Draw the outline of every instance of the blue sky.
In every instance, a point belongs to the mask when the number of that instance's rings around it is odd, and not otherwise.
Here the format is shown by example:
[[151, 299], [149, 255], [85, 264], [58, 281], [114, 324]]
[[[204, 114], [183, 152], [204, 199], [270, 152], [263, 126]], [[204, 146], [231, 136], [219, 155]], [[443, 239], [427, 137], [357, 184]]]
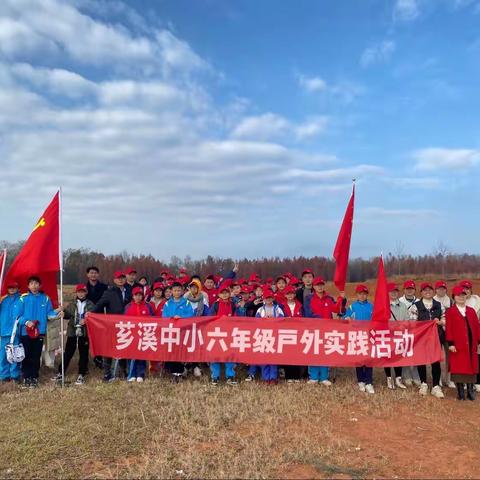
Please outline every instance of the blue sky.
[[64, 247], [88, 247], [110, 253], [123, 250], [150, 253], [167, 260], [171, 255], [252, 257], [331, 254], [351, 188], [351, 178], [357, 178], [357, 201], [351, 254], [366, 257], [403, 248], [411, 254], [431, 253], [441, 241], [452, 251], [479, 253], [476, 193], [480, 153], [480, 0], [253, 1], [205, 0], [1, 0], [0, 7], [0, 194], [2, 239], [14, 241], [26, 237], [59, 184], [64, 192]]

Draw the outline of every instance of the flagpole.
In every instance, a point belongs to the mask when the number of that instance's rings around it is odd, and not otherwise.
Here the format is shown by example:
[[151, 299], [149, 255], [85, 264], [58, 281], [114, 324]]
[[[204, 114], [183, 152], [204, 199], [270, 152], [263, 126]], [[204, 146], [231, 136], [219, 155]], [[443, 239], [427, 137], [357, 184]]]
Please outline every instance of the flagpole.
[[61, 372], [62, 376], [61, 385], [64, 389], [65, 381], [65, 376], [64, 353], [64, 332], [63, 295], [63, 256], [62, 233], [62, 186], [59, 189], [59, 254], [60, 276], [60, 305], [62, 308], [60, 320], [61, 322]]
[[0, 295], [1, 295], [3, 284], [4, 276], [5, 272], [5, 268], [7, 255], [7, 250], [5, 247], [3, 250], [3, 257], [2, 264], [0, 267]]

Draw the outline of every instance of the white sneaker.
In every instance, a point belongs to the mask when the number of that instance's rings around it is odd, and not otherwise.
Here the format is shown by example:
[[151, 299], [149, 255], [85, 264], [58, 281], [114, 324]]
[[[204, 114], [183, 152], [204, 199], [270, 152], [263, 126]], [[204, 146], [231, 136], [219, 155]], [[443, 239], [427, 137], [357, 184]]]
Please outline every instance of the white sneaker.
[[364, 382], [358, 382], [359, 391], [364, 392], [366, 391], [366, 386]]
[[428, 393], [428, 385], [425, 383], [421, 383], [419, 390], [419, 394], [423, 396], [427, 395]]
[[253, 375], [248, 375], [245, 379], [246, 382], [253, 382], [255, 379]]
[[390, 389], [394, 389], [394, 384], [392, 378], [393, 377], [387, 377], [387, 388]]
[[193, 373], [194, 377], [198, 377], [197, 378], [202, 376], [202, 372], [200, 368], [197, 365], [195, 368], [194, 366]]
[[365, 387], [365, 391], [370, 394], [374, 394], [375, 393], [374, 388], [372, 384], [367, 384]]
[[307, 384], [309, 384], [313, 385], [318, 383], [318, 381], [313, 379], [309, 379], [307, 382]]
[[319, 383], [323, 385], [328, 387], [332, 385], [332, 382], [327, 379], [319, 382]]
[[402, 381], [402, 377], [400, 376], [398, 377], [396, 377], [395, 382], [396, 387], [400, 388], [401, 389], [405, 389], [407, 388]]
[[136, 380], [137, 383], [142, 383], [144, 382], [144, 378], [142, 377], [137, 377]]
[[440, 385], [436, 385], [438, 386], [433, 387], [431, 391], [431, 395], [437, 398], [444, 398], [444, 394]]
[[404, 379], [404, 383], [407, 387], [411, 387], [413, 384], [413, 380], [410, 378], [406, 378], [408, 379]]
[[480, 384], [475, 384], [474, 387], [476, 392], [480, 392]]
[[136, 382], [136, 377], [131, 377], [133, 378], [130, 378], [127, 380], [129, 383]]
[[421, 380], [417, 379], [414, 379], [413, 382], [417, 387], [421, 387], [422, 385], [422, 384]]
[[448, 383], [448, 388], [454, 389], [456, 388], [456, 384], [452, 381], [450, 380]]
[[293, 379], [287, 379], [287, 383], [291, 384], [295, 382], [294, 381]]

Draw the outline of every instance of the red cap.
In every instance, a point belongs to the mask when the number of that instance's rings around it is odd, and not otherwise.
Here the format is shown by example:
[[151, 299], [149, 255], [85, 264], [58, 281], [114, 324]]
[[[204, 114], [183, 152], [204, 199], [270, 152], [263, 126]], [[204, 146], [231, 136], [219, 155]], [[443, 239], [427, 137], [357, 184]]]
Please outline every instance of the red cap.
[[14, 281], [10, 281], [12, 282], [7, 283], [6, 288], [19, 288], [19, 286], [18, 282]]
[[266, 283], [271, 284], [273, 283], [273, 279], [272, 277], [268, 277], [266, 280]]
[[75, 288], [75, 292], [84, 291], [88, 291], [87, 286], [84, 284], [77, 284]]
[[420, 287], [420, 291], [422, 291], [428, 288], [432, 289], [433, 291], [433, 287], [431, 283], [427, 282], [423, 282]]
[[267, 298], [272, 297], [272, 298], [274, 297], [274, 293], [271, 288], [267, 287], [266, 286], [263, 290], [262, 295], [264, 299]]
[[291, 276], [290, 279], [290, 283], [288, 284], [293, 285], [297, 285], [301, 283], [300, 280], [296, 277], [295, 276]]
[[260, 279], [259, 275], [256, 273], [252, 273], [248, 279], [249, 283], [250, 282], [256, 281]]
[[397, 290], [397, 291], [399, 290], [398, 286], [394, 283], [388, 283], [387, 286], [387, 291], [389, 292]]
[[126, 270], [126, 274], [137, 273], [137, 271], [134, 267], [130, 267]]
[[291, 285], [287, 285], [283, 291], [284, 296], [285, 295], [291, 293], [296, 293], [296, 292], [295, 288]]
[[469, 280], [462, 280], [459, 284], [459, 286], [463, 286], [461, 287], [471, 289], [473, 285], [471, 281]]
[[355, 291], [357, 293], [362, 293], [364, 292], [368, 294], [369, 292], [368, 288], [367, 286], [363, 284], [360, 284], [356, 286]]
[[144, 294], [143, 287], [134, 287], [132, 291], [132, 295], [135, 295], [141, 293], [143, 296]]
[[[319, 276], [319, 277], [314, 278], [312, 285], [325, 285], [325, 282], [323, 278]], [[303, 274], [302, 275], [303, 277]]]
[[246, 285], [243, 285], [241, 289], [241, 293], [243, 293], [250, 294], [252, 291], [252, 289]]
[[442, 287], [446, 289], [447, 289], [447, 285], [445, 281], [440, 280], [435, 283], [435, 289], [442, 288]]
[[118, 279], [122, 277], [125, 277], [125, 273], [122, 271], [116, 271], [114, 274], [114, 279]]
[[294, 275], [290, 272], [286, 272], [283, 276], [287, 278], [290, 278]]
[[183, 274], [179, 276], [177, 280], [184, 285], [189, 283], [190, 281], [190, 276]]
[[461, 295], [465, 295], [466, 293], [463, 286], [460, 284], [454, 287], [453, 287], [452, 291], [452, 295], [454, 296]]
[[416, 285], [414, 281], [412, 280], [408, 280], [404, 282], [403, 287], [405, 289], [409, 288], [413, 288], [416, 289]]
[[162, 282], [155, 282], [153, 285], [153, 290], [158, 289], [162, 289], [163, 291], [164, 286]]
[[246, 285], [248, 283], [246, 279], [244, 278], [239, 278], [238, 281], [239, 284], [242, 285]]
[[170, 273], [168, 270], [164, 270], [160, 272], [160, 276], [167, 275], [171, 274]]
[[187, 269], [185, 268], [181, 268], [179, 271], [180, 274], [185, 274], [187, 273]]
[[220, 293], [224, 291], [229, 291], [230, 293], [230, 288], [228, 283], [224, 281], [218, 289], [218, 293]]
[[306, 270], [303, 270], [301, 275], [302, 277], [306, 274], [310, 274], [314, 275], [313, 271], [309, 269], [304, 269]]

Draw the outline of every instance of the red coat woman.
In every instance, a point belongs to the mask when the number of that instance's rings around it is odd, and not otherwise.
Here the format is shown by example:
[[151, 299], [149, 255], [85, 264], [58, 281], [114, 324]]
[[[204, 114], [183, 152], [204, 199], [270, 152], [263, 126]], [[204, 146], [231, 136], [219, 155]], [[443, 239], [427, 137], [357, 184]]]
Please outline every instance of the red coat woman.
[[[463, 314], [458, 306], [454, 305], [446, 311], [446, 339], [449, 345], [455, 347], [455, 352], [450, 349], [449, 356], [449, 369], [451, 374], [470, 375], [476, 375], [479, 370], [477, 351], [477, 346], [480, 340], [480, 324], [476, 312], [472, 307], [466, 306]], [[471, 333], [471, 342], [469, 338], [469, 328]]]

